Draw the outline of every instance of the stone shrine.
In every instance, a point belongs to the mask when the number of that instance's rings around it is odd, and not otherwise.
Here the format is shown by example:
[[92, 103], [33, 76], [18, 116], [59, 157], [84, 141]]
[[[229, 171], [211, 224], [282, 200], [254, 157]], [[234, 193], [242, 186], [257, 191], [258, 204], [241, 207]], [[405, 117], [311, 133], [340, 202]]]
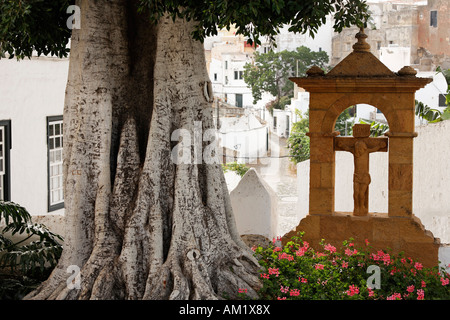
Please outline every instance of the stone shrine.
[[[418, 218], [413, 213], [412, 193], [413, 189], [413, 139], [418, 135], [415, 131], [415, 92], [429, 83], [433, 79], [416, 77], [416, 71], [407, 65], [394, 74], [370, 52], [370, 46], [365, 42], [366, 35], [362, 29], [356, 36], [358, 41], [353, 46], [353, 51], [327, 74], [316, 66], [307, 71], [307, 76], [289, 79], [310, 93], [309, 120], [310, 154], [310, 176], [309, 213], [296, 228], [282, 237], [285, 243], [300, 230], [305, 232], [303, 239], [320, 249], [319, 243], [322, 239], [339, 247], [345, 239], [354, 238], [356, 246], [363, 246], [366, 238], [375, 250], [391, 248], [394, 254], [404, 250], [406, 256], [417, 259], [426, 266], [434, 266], [438, 264], [439, 239], [434, 238], [431, 232], [426, 230]], [[362, 103], [374, 106], [382, 111], [388, 121], [389, 131], [382, 138], [368, 138], [370, 128], [356, 125], [354, 137], [338, 137], [339, 133], [334, 130], [337, 118], [344, 110], [353, 105]], [[369, 213], [367, 202], [370, 177], [368, 173], [369, 152], [389, 152], [388, 213]], [[335, 212], [335, 151], [347, 151], [353, 153], [355, 162], [354, 191], [355, 208], [353, 213]]]

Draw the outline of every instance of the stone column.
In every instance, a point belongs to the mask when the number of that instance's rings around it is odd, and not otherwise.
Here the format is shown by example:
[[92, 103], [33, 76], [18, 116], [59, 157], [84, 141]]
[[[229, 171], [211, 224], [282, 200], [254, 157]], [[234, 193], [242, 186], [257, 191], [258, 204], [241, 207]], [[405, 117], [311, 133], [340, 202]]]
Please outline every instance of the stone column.
[[335, 188], [334, 190], [335, 180], [335, 163], [334, 140], [337, 133], [332, 133], [328, 134], [313, 132], [309, 132], [308, 135], [310, 138], [310, 185], [309, 214], [316, 215], [332, 215], [334, 212]]
[[413, 199], [412, 201], [413, 187], [413, 138], [417, 136], [417, 133], [389, 133], [386, 134], [389, 138], [389, 181], [388, 212], [390, 217], [411, 217], [412, 213]]

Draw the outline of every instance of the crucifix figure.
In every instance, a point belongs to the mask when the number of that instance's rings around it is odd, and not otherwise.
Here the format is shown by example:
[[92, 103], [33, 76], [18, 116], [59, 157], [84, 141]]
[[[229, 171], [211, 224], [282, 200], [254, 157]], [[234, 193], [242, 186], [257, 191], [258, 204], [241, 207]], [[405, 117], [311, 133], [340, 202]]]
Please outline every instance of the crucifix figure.
[[335, 151], [346, 151], [351, 152], [354, 156], [354, 176], [353, 180], [354, 192], [354, 216], [366, 216], [368, 213], [368, 192], [371, 179], [369, 172], [369, 154], [372, 152], [387, 152], [388, 138], [369, 138], [370, 134], [370, 124], [355, 124], [353, 127], [353, 137], [335, 137]]

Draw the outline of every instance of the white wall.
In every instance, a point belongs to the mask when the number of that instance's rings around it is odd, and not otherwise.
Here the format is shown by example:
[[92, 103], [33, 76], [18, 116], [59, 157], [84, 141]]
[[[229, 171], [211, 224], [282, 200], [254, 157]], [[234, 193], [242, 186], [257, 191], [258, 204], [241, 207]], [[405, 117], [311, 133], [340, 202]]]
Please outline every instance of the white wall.
[[413, 182], [414, 188], [413, 208], [416, 215], [419, 216], [425, 226], [434, 233], [435, 237], [441, 238], [441, 242], [450, 244], [450, 198], [449, 194], [450, 186], [450, 167], [449, 165], [450, 153], [448, 146], [450, 146], [450, 121], [447, 120], [436, 124], [429, 124], [425, 126], [417, 127], [418, 136], [414, 141], [414, 178]]
[[[378, 152], [370, 154], [370, 165], [369, 170], [371, 177], [371, 182], [369, 190], [369, 212], [388, 212], [388, 196], [387, 192], [388, 186], [388, 157], [386, 152]], [[335, 177], [336, 181], [335, 192], [335, 210], [342, 212], [352, 212], [354, 203], [353, 200], [353, 182], [354, 162], [353, 156], [350, 152], [338, 151], [336, 155]]]
[[[239, 117], [221, 118], [221, 128], [217, 134], [220, 147], [225, 147], [232, 150], [236, 150], [238, 153], [238, 162], [243, 163], [247, 162], [248, 163], [254, 161], [256, 157], [266, 155], [267, 143], [267, 136], [268, 128], [260, 123], [253, 114], [249, 113], [245, 116]], [[241, 157], [249, 157], [246, 159]]]
[[270, 186], [262, 179], [254, 168], [250, 168], [235, 188], [230, 193], [230, 197], [237, 228], [240, 235], [249, 234], [253, 234], [262, 235], [269, 239], [278, 236], [278, 227], [277, 196]]
[[398, 72], [402, 67], [410, 65], [411, 55], [411, 47], [401, 47], [392, 46], [388, 47], [380, 47], [380, 54], [379, 58], [381, 62], [387, 66], [390, 70], [394, 72]]
[[[30, 60], [21, 61], [5, 59], [0, 59], [0, 120], [11, 120], [12, 125], [11, 174], [11, 200], [27, 208], [32, 215], [38, 215], [47, 214], [47, 188], [47, 143], [46, 116], [63, 115], [64, 100], [68, 71], [68, 59], [62, 59], [42, 57], [40, 58], [34, 57]], [[51, 212], [53, 214], [62, 214], [64, 209]]]
[[425, 86], [425, 87], [418, 90], [415, 95], [415, 99], [434, 109], [438, 109], [442, 111], [446, 108], [444, 107], [439, 107], [439, 94], [446, 94], [448, 86], [445, 78], [442, 73], [430, 72], [419, 72], [416, 77], [428, 77], [433, 78], [433, 81]]
[[[420, 218], [426, 229], [430, 230], [434, 236], [441, 239], [441, 243], [450, 243], [450, 168], [449, 164], [450, 154], [450, 121], [445, 121], [416, 128], [418, 135], [414, 142], [413, 214]], [[370, 172], [372, 180], [369, 191], [369, 212], [387, 212], [388, 208], [388, 153], [371, 153], [370, 164]], [[336, 152], [335, 211], [353, 212], [353, 159], [351, 154], [346, 152]], [[302, 218], [308, 213], [309, 201], [309, 160], [297, 164], [299, 208], [298, 217]]]
[[276, 125], [277, 126], [273, 125], [273, 132], [279, 136], [280, 137], [287, 137], [286, 132], [289, 126], [289, 133], [292, 128], [292, 117], [291, 110], [282, 110], [274, 109], [273, 112], [273, 118], [276, 118]]

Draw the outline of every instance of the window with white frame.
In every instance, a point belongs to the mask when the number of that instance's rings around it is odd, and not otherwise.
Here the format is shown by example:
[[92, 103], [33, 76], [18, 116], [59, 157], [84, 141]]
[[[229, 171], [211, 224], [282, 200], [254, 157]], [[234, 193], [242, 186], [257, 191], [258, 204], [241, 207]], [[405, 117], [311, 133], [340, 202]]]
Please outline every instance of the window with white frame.
[[63, 180], [63, 121], [62, 116], [47, 117], [47, 135], [48, 157], [48, 211], [53, 211], [64, 207]]
[[10, 171], [9, 158], [10, 154], [11, 142], [10, 136], [11, 130], [11, 121], [7, 120], [8, 121], [0, 121], [0, 200], [8, 201], [12, 199], [10, 199]]

